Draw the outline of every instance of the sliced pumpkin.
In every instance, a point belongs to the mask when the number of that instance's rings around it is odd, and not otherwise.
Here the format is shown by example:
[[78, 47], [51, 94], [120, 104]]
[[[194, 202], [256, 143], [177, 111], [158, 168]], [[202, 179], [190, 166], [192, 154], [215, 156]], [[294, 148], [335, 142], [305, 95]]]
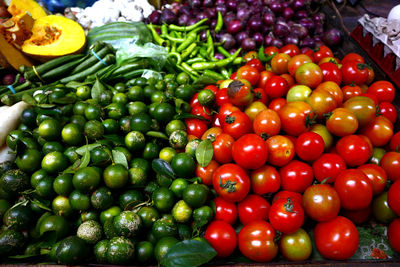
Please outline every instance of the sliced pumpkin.
[[15, 16], [0, 24], [0, 32], [4, 37], [8, 43], [12, 44], [18, 48], [22, 45], [25, 40], [30, 38], [32, 29], [34, 22], [33, 18], [27, 13], [23, 13]]
[[14, 16], [28, 12], [33, 18], [33, 19], [37, 19], [41, 17], [43, 17], [47, 15], [45, 11], [38, 3], [33, 0], [12, 0], [7, 10], [10, 14]]
[[8, 43], [2, 34], [0, 34], [0, 52], [2, 55], [2, 59], [4, 60], [0, 60], [2, 66], [6, 68], [7, 68], [9, 63], [13, 68], [17, 69], [18, 71], [21, 66], [30, 66], [34, 65], [32, 63], [22, 52], [12, 45]]
[[48, 16], [42, 17], [35, 20], [32, 30], [32, 36], [24, 42], [21, 48], [24, 53], [34, 58], [44, 61], [57, 57], [69, 54], [79, 53], [84, 49], [86, 41], [85, 33], [82, 27], [76, 22], [63, 16], [55, 15]]

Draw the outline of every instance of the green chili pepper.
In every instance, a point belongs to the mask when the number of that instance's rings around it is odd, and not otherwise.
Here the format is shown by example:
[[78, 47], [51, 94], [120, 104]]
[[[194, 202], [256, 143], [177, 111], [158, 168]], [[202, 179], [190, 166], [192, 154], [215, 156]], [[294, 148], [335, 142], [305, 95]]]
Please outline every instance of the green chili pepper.
[[210, 58], [213, 58], [214, 56], [214, 45], [213, 40], [211, 34], [209, 30], [207, 30], [207, 53], [208, 53]]
[[216, 62], [198, 62], [191, 65], [191, 67], [195, 70], [202, 70], [211, 69], [216, 67]]
[[191, 58], [196, 56], [198, 53], [200, 49], [199, 45], [198, 47], [197, 45], [194, 50], [190, 53], [190, 56]]
[[181, 55], [181, 58], [184, 59], [191, 54], [191, 52], [195, 49], [197, 45], [196, 43], [193, 43], [191, 44], [185, 49]]
[[195, 32], [190, 32], [187, 36], [186, 40], [180, 44], [177, 48], [177, 52], [181, 52], [182, 51], [186, 48], [191, 44], [194, 42], [195, 42], [197, 35]]
[[217, 48], [218, 52], [219, 52], [226, 57], [230, 57], [231, 55], [230, 53], [221, 46], [217, 46]]
[[229, 79], [230, 77], [228, 70], [225, 68], [221, 68], [220, 70], [221, 74], [224, 78], [225, 79]]
[[181, 43], [185, 41], [184, 39], [171, 36], [172, 35], [165, 34], [167, 35], [162, 36], [169, 40], [173, 42]]
[[163, 46], [163, 45], [166, 41], [162, 38], [159, 35], [152, 24], [147, 24], [147, 27], [151, 32], [154, 40], [158, 45]]
[[217, 62], [215, 62], [215, 65], [218, 67], [223, 67], [231, 63], [237, 58], [240, 53], [242, 49], [240, 47], [236, 52], [229, 57], [225, 59], [221, 60]]
[[244, 61], [242, 57], [238, 57], [234, 59], [232, 63], [232, 64], [237, 65], [242, 64]]
[[181, 65], [182, 67], [188, 71], [193, 75], [198, 76], [200, 76], [194, 69], [190, 67], [187, 63], [183, 62]]
[[176, 52], [170, 52], [169, 55], [175, 57], [176, 59], [176, 64], [181, 64], [182, 60], [182, 58], [180, 54]]
[[199, 56], [197, 57], [191, 58], [187, 60], [186, 61], [187, 64], [192, 65], [194, 63], [200, 62], [204, 62], [205, 60], [205, 59]]
[[[176, 65], [177, 68], [183, 72], [187, 73], [190, 77], [193, 80], [195, 80], [200, 76], [196, 71], [192, 70], [194, 71], [190, 71], [184, 68], [180, 65]], [[185, 66], [187, 65], [185, 62]]]
[[161, 27], [161, 36], [164, 37], [168, 34], [168, 29], [166, 24], [163, 24]]
[[265, 47], [261, 46], [258, 51], [258, 57], [260, 61], [264, 62], [268, 62], [277, 54], [275, 53], [269, 56], [265, 56], [264, 49], [264, 48]]
[[218, 14], [217, 21], [216, 25], [214, 29], [215, 33], [219, 33], [221, 30], [223, 26], [223, 18], [221, 13], [219, 10]]
[[203, 74], [217, 80], [223, 80], [225, 79], [224, 76], [219, 73], [216, 72], [208, 69], [204, 70]]
[[181, 31], [193, 31], [191, 30], [195, 29], [204, 23], [209, 19], [207, 18], [205, 18], [192, 25], [188, 26], [179, 26], [172, 24], [168, 26], [170, 30]]

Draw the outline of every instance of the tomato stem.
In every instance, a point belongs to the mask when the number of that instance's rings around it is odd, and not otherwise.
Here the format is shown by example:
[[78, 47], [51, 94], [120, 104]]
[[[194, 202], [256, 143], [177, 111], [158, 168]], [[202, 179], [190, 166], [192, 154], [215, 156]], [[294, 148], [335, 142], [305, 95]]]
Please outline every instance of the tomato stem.
[[284, 205], [284, 207], [286, 212], [292, 213], [294, 212], [293, 209], [293, 203], [290, 197], [289, 198], [288, 196], [287, 201]]
[[225, 122], [229, 124], [231, 124], [235, 122], [235, 117], [233, 116], [227, 115], [225, 119]]
[[236, 182], [234, 181], [228, 180], [224, 183], [226, 184], [222, 184], [222, 178], [220, 177], [219, 185], [222, 189], [226, 189], [228, 193], [232, 193], [236, 191]]

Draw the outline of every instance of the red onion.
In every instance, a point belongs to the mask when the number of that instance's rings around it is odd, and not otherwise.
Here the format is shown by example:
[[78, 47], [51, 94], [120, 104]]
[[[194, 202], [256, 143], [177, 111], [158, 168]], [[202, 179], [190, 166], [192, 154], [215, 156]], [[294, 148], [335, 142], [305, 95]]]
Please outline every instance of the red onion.
[[299, 36], [297, 36], [293, 34], [291, 34], [287, 35], [284, 39], [284, 43], [287, 44], [294, 44], [298, 45], [300, 41], [298, 37]]
[[228, 25], [227, 29], [228, 33], [235, 34], [241, 31], [243, 28], [242, 24], [240, 20], [235, 20], [231, 21]]
[[212, 0], [203, 0], [203, 7], [210, 7], [214, 6], [214, 1]]
[[227, 0], [226, 4], [227, 6], [230, 10], [234, 10], [234, 11], [236, 10], [238, 5], [238, 1], [236, 0]]
[[297, 11], [298, 10], [303, 9], [305, 6], [305, 1], [303, 0], [294, 0], [292, 3], [292, 5], [293, 9]]
[[219, 5], [225, 5], [225, 0], [216, 0], [215, 4], [218, 6]]
[[327, 44], [329, 46], [336, 46], [341, 43], [342, 37], [341, 32], [337, 29], [336, 28], [332, 28], [324, 33], [323, 38], [323, 42]]
[[235, 38], [230, 34], [228, 33], [224, 33], [226, 34], [222, 34], [219, 40], [219, 41], [223, 43], [223, 47], [228, 50], [235, 46], [236, 42]]
[[278, 38], [274, 38], [271, 43], [272, 46], [275, 46], [279, 48], [283, 46], [283, 44], [282, 40], [281, 40]]
[[286, 23], [277, 23], [274, 27], [273, 31], [274, 35], [280, 38], [284, 37], [288, 35], [290, 31], [290, 29]]
[[282, 12], [283, 8], [281, 3], [279, 2], [276, 1], [272, 2], [269, 6], [269, 7], [275, 14], [278, 13]]
[[155, 24], [159, 24], [160, 20], [161, 14], [159, 11], [155, 10], [149, 15], [148, 19], [147, 17], [148, 22]]
[[260, 17], [255, 16], [251, 18], [250, 19], [248, 22], [248, 27], [252, 32], [256, 32], [260, 31], [260, 30], [262, 26], [262, 22]]
[[16, 76], [13, 74], [9, 73], [9, 74], [4, 75], [2, 81], [3, 84], [6, 85], [10, 85], [14, 83], [15, 81]]
[[274, 38], [272, 35], [266, 35], [264, 38], [264, 44], [265, 46], [269, 46], [271, 45]]
[[241, 46], [242, 48], [247, 51], [254, 50], [256, 49], [256, 42], [251, 38], [246, 38], [242, 41]]
[[219, 12], [224, 16], [227, 12], [227, 7], [223, 4], [222, 5], [218, 5], [216, 6], [216, 10], [217, 14]]
[[302, 41], [301, 39], [300, 46], [301, 47], [308, 47], [312, 48], [315, 47], [315, 41], [310, 37], [309, 36], [305, 37]]
[[290, 19], [294, 16], [295, 13], [293, 9], [289, 7], [288, 7], [284, 8], [284, 9], [282, 13], [282, 15], [284, 18], [289, 20]]
[[263, 35], [259, 32], [257, 32], [253, 34], [252, 39], [256, 42], [257, 46], [259, 46], [263, 43], [264, 39]]
[[249, 36], [249, 34], [245, 31], [241, 31], [243, 32], [239, 32], [235, 37], [235, 38], [238, 43], [242, 43], [244, 39], [248, 38]]
[[265, 26], [270, 26], [274, 25], [275, 21], [275, 14], [271, 11], [269, 11], [264, 14], [262, 19]]

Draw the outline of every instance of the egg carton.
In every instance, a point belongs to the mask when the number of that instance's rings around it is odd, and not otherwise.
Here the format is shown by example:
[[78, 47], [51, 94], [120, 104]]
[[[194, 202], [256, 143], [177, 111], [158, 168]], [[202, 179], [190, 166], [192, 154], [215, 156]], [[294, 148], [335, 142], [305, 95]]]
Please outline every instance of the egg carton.
[[393, 83], [400, 89], [400, 58], [396, 56], [388, 46], [383, 43], [370, 32], [365, 29], [361, 24], [358, 24], [356, 28], [352, 31], [350, 35], [358, 44], [382, 70]]

